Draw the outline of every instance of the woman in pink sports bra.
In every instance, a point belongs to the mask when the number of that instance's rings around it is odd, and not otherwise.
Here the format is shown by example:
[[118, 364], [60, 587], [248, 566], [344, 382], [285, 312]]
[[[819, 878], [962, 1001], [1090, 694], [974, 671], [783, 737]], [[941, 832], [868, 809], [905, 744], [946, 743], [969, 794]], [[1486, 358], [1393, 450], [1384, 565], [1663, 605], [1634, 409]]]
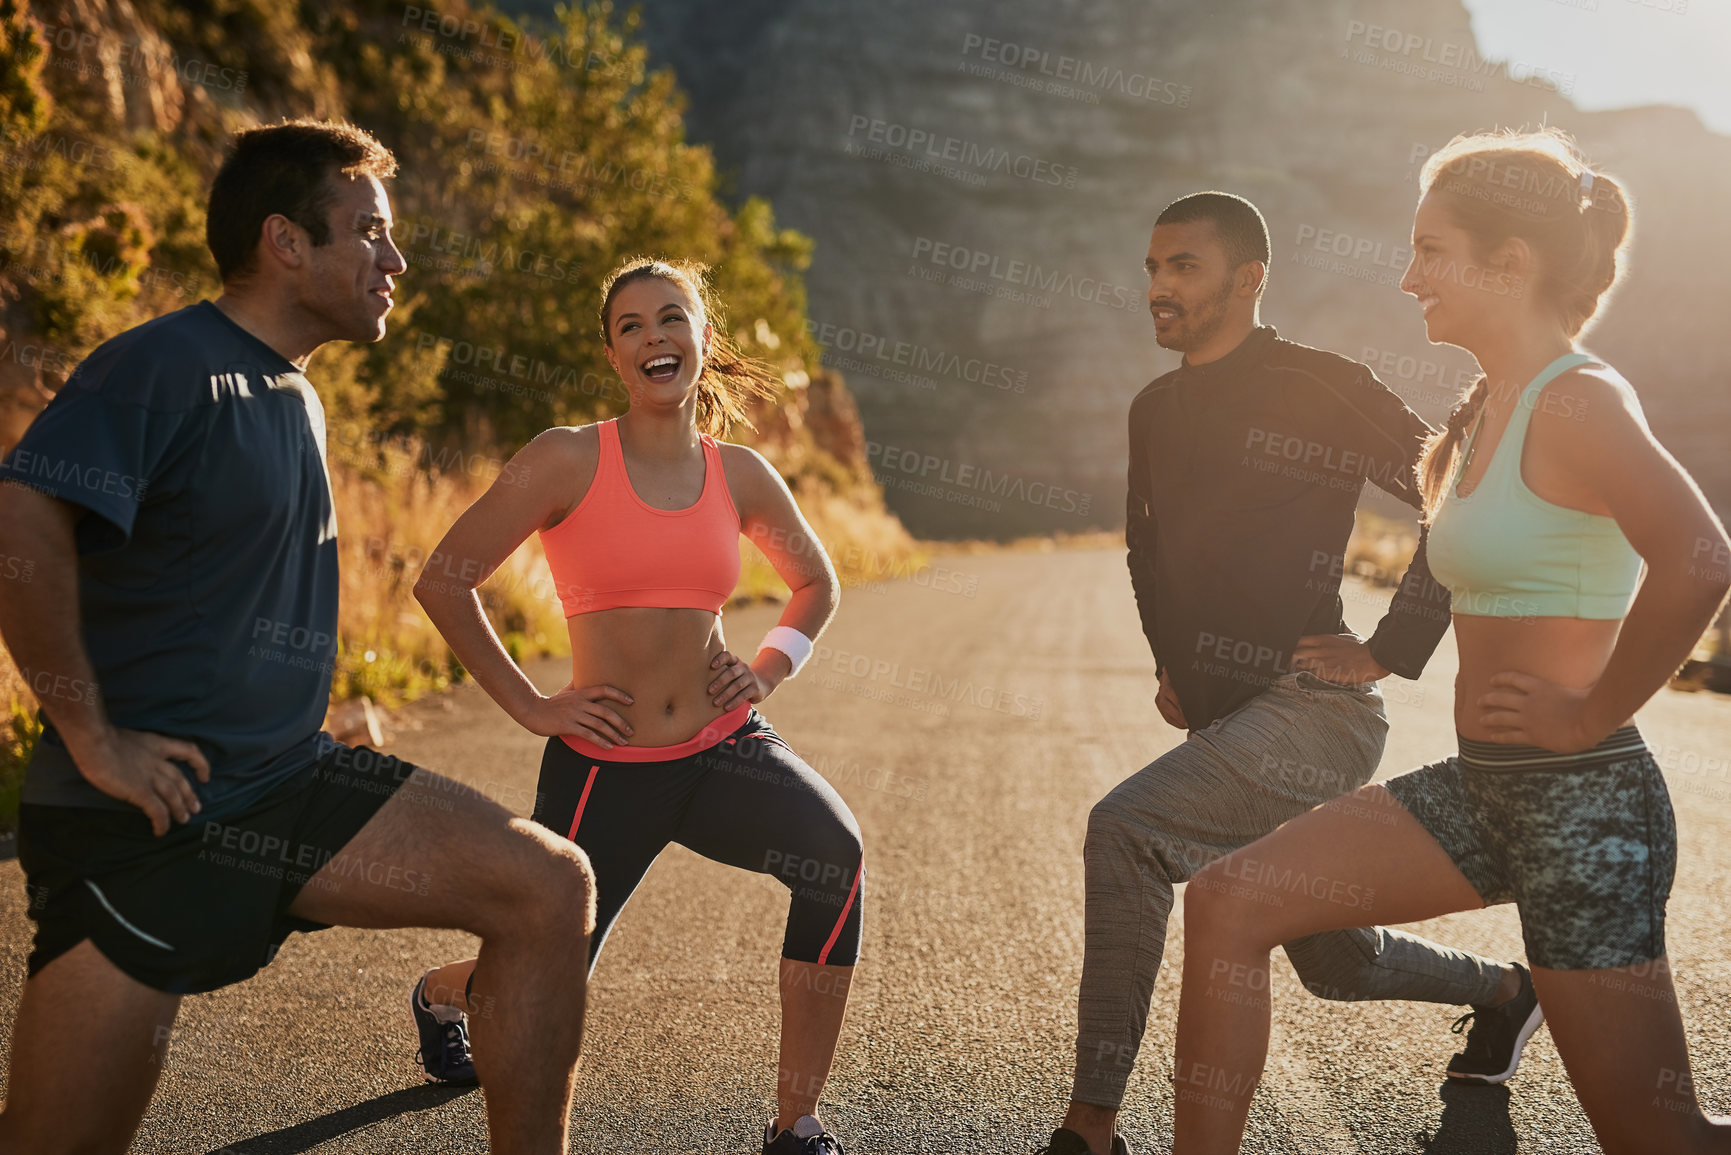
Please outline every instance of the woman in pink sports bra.
[[[839, 603], [839, 585], [829, 560], [779, 474], [753, 449], [717, 440], [750, 398], [774, 397], [774, 372], [740, 356], [720, 333], [701, 265], [639, 259], [623, 263], [607, 281], [600, 315], [608, 360], [630, 392], [628, 413], [590, 426], [549, 428], [524, 447], [494, 485], [459, 518], [435, 551], [442, 572], [473, 576], [457, 584], [423, 575], [416, 595], [474, 679], [522, 726], [547, 738], [534, 818], [584, 849], [596, 879], [597, 905], [589, 968], [624, 904], [663, 847], [675, 841], [713, 859], [777, 878], [792, 892], [780, 968], [782, 1036], [776, 1083], [777, 1113], [763, 1135], [765, 1155], [840, 1155], [841, 1146], [817, 1118], [817, 1104], [833, 1060], [860, 940], [864, 866], [858, 824], [834, 789], [799, 758], [754, 707], [802, 664]], [[484, 614], [474, 590], [532, 533], [539, 533], [567, 617], [573, 660], [573, 681], [554, 695], [542, 695], [510, 658]], [[425, 974], [411, 997], [428, 1081], [455, 1083], [514, 1076], [519, 1069], [485, 1051], [479, 1073], [469, 1058], [465, 1010], [484, 1005], [493, 974], [484, 958], [448, 964]], [[737, 582], [741, 533], [760, 546], [792, 591], [779, 622], [749, 660], [726, 644], [720, 610]]]

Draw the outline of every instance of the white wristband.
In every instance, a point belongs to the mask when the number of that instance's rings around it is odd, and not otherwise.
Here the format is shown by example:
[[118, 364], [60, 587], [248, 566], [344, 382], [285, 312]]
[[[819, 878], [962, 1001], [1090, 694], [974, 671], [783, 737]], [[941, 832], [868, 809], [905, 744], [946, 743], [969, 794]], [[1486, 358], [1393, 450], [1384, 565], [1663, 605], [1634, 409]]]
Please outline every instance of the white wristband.
[[789, 626], [777, 625], [768, 631], [758, 648], [759, 654], [768, 647], [777, 650], [788, 656], [791, 666], [789, 677], [796, 675], [813, 652], [813, 642], [801, 632]]

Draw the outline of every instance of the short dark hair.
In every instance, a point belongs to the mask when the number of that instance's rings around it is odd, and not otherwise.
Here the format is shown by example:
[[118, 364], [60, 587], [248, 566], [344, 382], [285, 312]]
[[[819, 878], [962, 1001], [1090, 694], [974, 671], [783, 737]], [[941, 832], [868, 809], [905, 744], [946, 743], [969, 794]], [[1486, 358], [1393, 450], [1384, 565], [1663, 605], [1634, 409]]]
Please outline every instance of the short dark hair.
[[1213, 222], [1223, 245], [1230, 267], [1234, 268], [1251, 261], [1260, 261], [1265, 267], [1270, 263], [1271, 247], [1265, 219], [1255, 205], [1241, 196], [1220, 191], [1203, 191], [1181, 197], [1168, 204], [1158, 216], [1155, 225], [1187, 223], [1202, 220]]
[[396, 157], [368, 132], [351, 124], [303, 118], [236, 132], [212, 185], [207, 210], [206, 241], [225, 283], [252, 270], [262, 223], [278, 212], [308, 231], [316, 247], [331, 240], [326, 218], [337, 192], [330, 178], [337, 172], [346, 177], [374, 176], [384, 180], [396, 175]]

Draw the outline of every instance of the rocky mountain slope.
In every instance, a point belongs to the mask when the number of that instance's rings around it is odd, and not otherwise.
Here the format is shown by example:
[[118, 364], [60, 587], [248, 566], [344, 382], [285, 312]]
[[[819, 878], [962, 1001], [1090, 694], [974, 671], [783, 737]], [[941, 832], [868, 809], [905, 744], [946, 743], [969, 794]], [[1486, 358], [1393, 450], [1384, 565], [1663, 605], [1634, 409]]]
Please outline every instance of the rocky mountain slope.
[[[1631, 274], [1589, 341], [1639, 386], [1655, 429], [1725, 512], [1730, 512], [1731, 347], [1717, 338], [1731, 257], [1731, 225], [1717, 193], [1731, 184], [1731, 139], [1706, 131], [1692, 112], [1663, 108], [1585, 114], [1573, 108], [1570, 60], [1484, 61], [1463, 8], [1451, 0], [1215, 0], [944, 0], [729, 0], [646, 0], [648, 43], [691, 95], [688, 126], [734, 177], [733, 193], [770, 197], [781, 220], [818, 240], [808, 284], [811, 324], [859, 398], [874, 465], [893, 507], [916, 533], [989, 537], [1117, 523], [1121, 517], [1124, 410], [1131, 395], [1175, 359], [1154, 345], [1140, 266], [1153, 216], [1175, 195], [1218, 186], [1253, 198], [1269, 219], [1275, 254], [1263, 318], [1289, 337], [1366, 359], [1428, 419], [1445, 415], [1470, 359], [1426, 342], [1416, 306], [1397, 289], [1422, 157], [1461, 130], [1550, 122], [1575, 132], [1600, 167], [1623, 178], [1638, 202]], [[1556, 20], [1593, 18], [1559, 6]]]

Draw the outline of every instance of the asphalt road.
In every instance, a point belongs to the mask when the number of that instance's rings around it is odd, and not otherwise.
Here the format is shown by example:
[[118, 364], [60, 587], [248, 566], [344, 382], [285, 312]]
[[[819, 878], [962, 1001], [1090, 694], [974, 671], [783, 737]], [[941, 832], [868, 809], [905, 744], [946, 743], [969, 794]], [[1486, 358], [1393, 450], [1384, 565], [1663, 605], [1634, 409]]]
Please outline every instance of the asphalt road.
[[[1153, 710], [1154, 666], [1139, 632], [1120, 550], [942, 557], [957, 577], [850, 590], [812, 665], [765, 704], [777, 727], [848, 799], [865, 832], [868, 860], [864, 954], [825, 1115], [852, 1155], [1032, 1151], [1056, 1122], [1068, 1085], [1082, 939], [1082, 838], [1091, 802], [1181, 738]], [[405, 996], [425, 966], [470, 954], [474, 941], [458, 932], [332, 930], [295, 937], [253, 982], [185, 1001], [160, 1088], [134, 1148], [140, 1153], [484, 1152], [482, 1096], [422, 1087]], [[754, 1152], [773, 1101], [776, 1026], [775, 967], [787, 900], [776, 882], [716, 865], [675, 846], [663, 856], [620, 920], [597, 971], [574, 1113], [574, 1152]], [[1509, 1089], [1443, 1087], [1455, 1008], [1414, 1004], [1339, 1005], [1309, 997], [1277, 953], [1273, 1058], [1252, 1115], [1247, 1151], [1478, 1154], [1597, 1151], [1547, 1034], [1541, 1031]], [[1731, 1112], [1731, 960], [1724, 909], [1731, 840], [1731, 699], [1664, 691], [1639, 718], [1667, 771], [1680, 833], [1680, 868], [1669, 910], [1669, 942], [1702, 1096], [1711, 1111]], [[529, 812], [542, 740], [518, 729], [472, 685], [408, 708], [394, 751]], [[1137, 1151], [1166, 1150], [1182, 927], [1175, 917], [1146, 1041], [1122, 1126]], [[1451, 749], [1452, 638], [1419, 683], [1387, 683], [1392, 733], [1379, 777], [1431, 760]], [[29, 937], [19, 868], [0, 863], [0, 1005], [15, 1006]], [[1512, 906], [1422, 923], [1424, 934], [1503, 958], [1521, 950]], [[774, 621], [773, 606], [729, 612], [731, 636], [749, 643]], [[1380, 612], [1378, 594], [1354, 589], [1348, 618], [1364, 634]], [[556, 662], [532, 670], [545, 689], [569, 677]]]

